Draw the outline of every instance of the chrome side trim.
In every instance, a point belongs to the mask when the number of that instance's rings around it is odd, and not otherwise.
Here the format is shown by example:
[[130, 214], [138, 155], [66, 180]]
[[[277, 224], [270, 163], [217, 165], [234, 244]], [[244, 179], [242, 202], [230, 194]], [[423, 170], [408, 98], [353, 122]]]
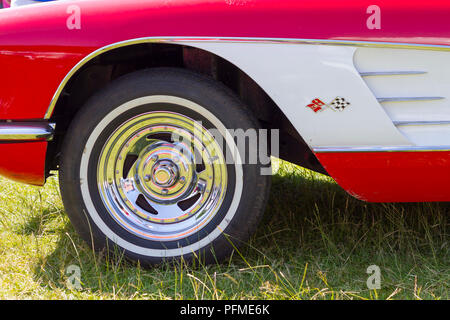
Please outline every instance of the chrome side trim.
[[313, 148], [314, 153], [355, 153], [362, 152], [366, 153], [387, 152], [437, 152], [450, 151], [450, 146], [367, 146], [363, 147], [321, 147]]
[[405, 102], [424, 101], [430, 101], [441, 100], [445, 99], [444, 97], [440, 97], [436, 96], [437, 97], [383, 97], [377, 98], [378, 102], [382, 103], [385, 102]]
[[74, 74], [83, 66], [91, 60], [103, 53], [122, 47], [138, 44], [147, 43], [176, 43], [181, 42], [185, 43], [192, 42], [223, 42], [246, 43], [261, 43], [284, 44], [299, 44], [322, 45], [335, 45], [342, 46], [367, 47], [408, 49], [423, 50], [450, 51], [450, 46], [440, 45], [428, 45], [404, 43], [380, 42], [361, 41], [339, 40], [300, 39], [274, 38], [257, 38], [245, 37], [241, 38], [223, 37], [146, 37], [144, 38], [133, 39], [107, 45], [93, 52], [84, 58], [72, 68], [62, 81], [56, 91], [45, 114], [44, 119], [50, 119], [59, 98], [65, 86]]
[[422, 126], [441, 125], [450, 125], [450, 121], [393, 121], [394, 125], [397, 126]]
[[51, 141], [53, 137], [55, 125], [47, 123], [20, 122], [19, 122], [8, 122], [4, 123], [0, 123], [0, 141], [23, 141], [42, 140]]
[[360, 75], [363, 77], [376, 76], [389, 76], [408, 75], [417, 75], [426, 74], [429, 72], [425, 71], [375, 71], [373, 72], [360, 72]]

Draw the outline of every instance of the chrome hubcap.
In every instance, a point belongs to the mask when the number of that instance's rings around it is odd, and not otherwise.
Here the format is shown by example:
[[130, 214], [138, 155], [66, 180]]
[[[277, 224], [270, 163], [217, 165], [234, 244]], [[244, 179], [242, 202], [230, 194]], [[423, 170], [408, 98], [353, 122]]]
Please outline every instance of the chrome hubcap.
[[[149, 147], [145, 148], [139, 156], [134, 167], [132, 167], [132, 178], [141, 182], [138, 186], [140, 192], [153, 201], [161, 204], [175, 203], [182, 200], [192, 192], [196, 181], [197, 175], [194, 165], [195, 159], [190, 149], [181, 145], [155, 139], [148, 140]], [[190, 182], [186, 185], [186, 179]], [[142, 182], [141, 177], [144, 177]]]
[[150, 112], [134, 118], [124, 123], [110, 136], [101, 153], [98, 166], [97, 178], [100, 195], [109, 213], [119, 225], [138, 236], [154, 240], [168, 241], [186, 237], [204, 227], [217, 213], [225, 196], [227, 185], [227, 169], [221, 148], [209, 131], [193, 120], [180, 114], [168, 112]]
[[178, 168], [173, 162], [169, 161], [162, 161], [161, 163], [155, 164], [155, 168], [152, 171], [153, 181], [157, 186], [162, 187], [170, 187], [174, 185], [178, 179]]

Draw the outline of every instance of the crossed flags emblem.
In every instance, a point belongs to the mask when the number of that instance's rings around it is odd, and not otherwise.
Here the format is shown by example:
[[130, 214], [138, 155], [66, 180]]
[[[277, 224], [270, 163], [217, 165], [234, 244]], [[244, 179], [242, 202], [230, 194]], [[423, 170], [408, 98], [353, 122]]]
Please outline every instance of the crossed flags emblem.
[[325, 103], [321, 100], [317, 98], [318, 99], [313, 99], [311, 103], [306, 106], [310, 108], [315, 112], [320, 112], [328, 108], [329, 108], [335, 111], [344, 111], [344, 109], [350, 105], [350, 102], [346, 101], [344, 98], [340, 97], [336, 97], [333, 101], [328, 104]]

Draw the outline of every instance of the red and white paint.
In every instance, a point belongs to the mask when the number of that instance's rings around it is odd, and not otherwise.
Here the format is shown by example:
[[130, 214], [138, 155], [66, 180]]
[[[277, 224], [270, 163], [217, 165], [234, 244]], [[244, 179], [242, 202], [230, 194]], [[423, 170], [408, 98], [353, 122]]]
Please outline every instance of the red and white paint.
[[[450, 128], [444, 125], [424, 129], [420, 127], [399, 128], [393, 124], [398, 118], [410, 120], [426, 118], [450, 120], [446, 99], [432, 104], [393, 106], [381, 104], [376, 99], [381, 94], [398, 94], [389, 90], [392, 86], [375, 79], [362, 79], [360, 71], [387, 70], [401, 66], [406, 70], [410, 68], [426, 69], [427, 74], [401, 85], [402, 79], [393, 77], [388, 82], [397, 82], [398, 88], [408, 88], [400, 94], [416, 94], [448, 97], [444, 90], [450, 82], [450, 51], [434, 51], [424, 46], [450, 49], [450, 3], [446, 1], [377, 1], [375, 7], [371, 1], [359, 0], [332, 1], [260, 0], [233, 1], [179, 0], [168, 1], [112, 0], [107, 3], [94, 1], [70, 1], [70, 7], [62, 1], [35, 6], [0, 10], [0, 66], [2, 73], [0, 80], [0, 119], [7, 120], [43, 119], [50, 104], [60, 85], [74, 67], [97, 50], [125, 41], [144, 38], [170, 38], [173, 44], [186, 44], [212, 52], [235, 64], [254, 79], [273, 99], [313, 150], [328, 147], [393, 147], [441, 146], [450, 145]], [[445, 184], [450, 176], [449, 152], [367, 152], [316, 153], [319, 159], [332, 177], [351, 194], [368, 201], [450, 201], [450, 190]], [[44, 182], [45, 142], [35, 142], [33, 147], [27, 149], [27, 158], [38, 159], [19, 168], [8, 163], [0, 163], [0, 173], [20, 181], [37, 184]], [[328, 103], [337, 97], [343, 97], [352, 104], [342, 112], [315, 112], [306, 107], [317, 99]], [[422, 45], [424, 50], [363, 48], [350, 43], [381, 43]], [[21, 151], [11, 145], [0, 144], [0, 152], [11, 154], [8, 161], [13, 162]], [[339, 41], [347, 44], [338, 46], [332, 44]], [[391, 52], [398, 63], [392, 63]]]

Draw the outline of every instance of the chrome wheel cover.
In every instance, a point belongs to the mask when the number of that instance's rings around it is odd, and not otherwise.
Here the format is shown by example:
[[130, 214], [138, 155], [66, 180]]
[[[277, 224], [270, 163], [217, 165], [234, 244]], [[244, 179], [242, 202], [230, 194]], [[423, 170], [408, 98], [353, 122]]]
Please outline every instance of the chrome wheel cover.
[[178, 113], [157, 111], [139, 115], [120, 125], [108, 139], [100, 154], [97, 170], [97, 178], [99, 194], [108, 212], [121, 227], [141, 238], [157, 241], [171, 241], [188, 237], [207, 225], [217, 213], [225, 197], [227, 186], [227, 169], [222, 150], [212, 134], [199, 123], [188, 117]]

